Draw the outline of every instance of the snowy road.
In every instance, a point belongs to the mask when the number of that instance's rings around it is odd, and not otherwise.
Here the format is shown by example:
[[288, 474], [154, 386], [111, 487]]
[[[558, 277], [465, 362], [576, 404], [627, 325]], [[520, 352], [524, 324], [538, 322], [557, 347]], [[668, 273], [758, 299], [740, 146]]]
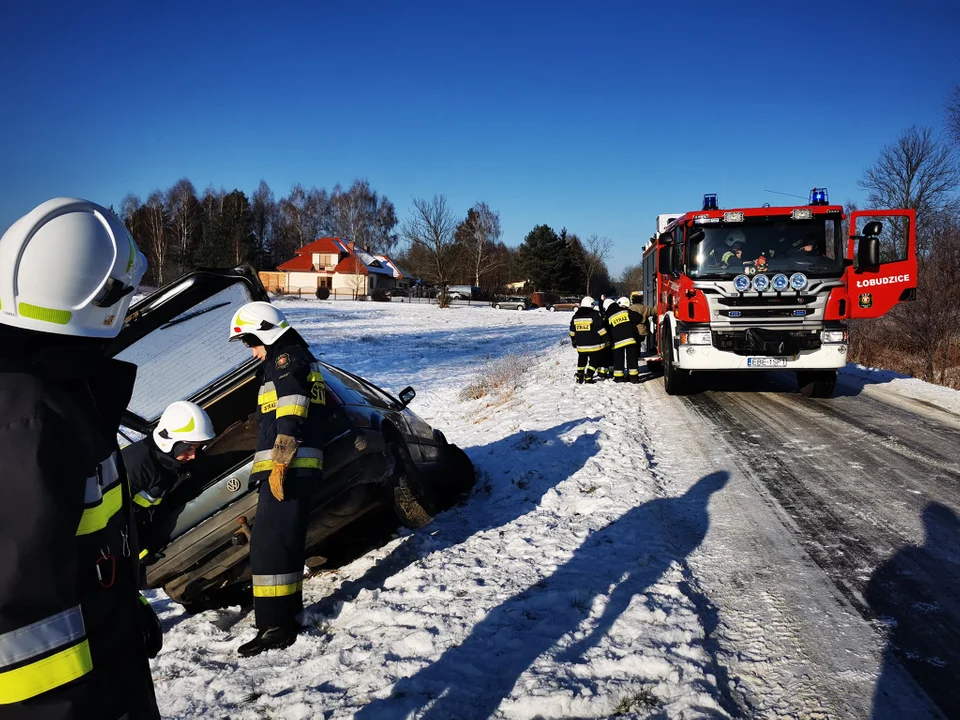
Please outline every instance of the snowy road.
[[[864, 386], [855, 375], [845, 375], [834, 399], [810, 401], [795, 392], [792, 377], [772, 375], [767, 377], [711, 375], [704, 379], [711, 390], [684, 399], [690, 408], [711, 425], [714, 438], [726, 445], [737, 467], [776, 505], [804, 550], [861, 616], [889, 627], [891, 653], [948, 718], [960, 716], [960, 694], [957, 689], [960, 660], [960, 527], [956, 513], [960, 510], [960, 415], [925, 401], [885, 392], [878, 386]], [[873, 713], [877, 717], [901, 689], [885, 687], [890, 679], [880, 676]]]
[[[395, 392], [412, 383], [418, 391], [411, 408], [468, 452], [479, 473], [478, 487], [468, 500], [416, 533], [400, 532], [361, 558], [304, 582], [307, 630], [292, 648], [240, 662], [235, 648], [254, 631], [249, 606], [188, 615], [161, 592], [150, 593], [165, 627], [165, 647], [152, 666], [164, 717], [393, 719], [756, 718], [932, 718], [956, 716], [960, 534], [956, 452], [960, 431], [960, 393], [885, 374], [845, 369], [840, 396], [823, 402], [799, 397], [790, 378], [752, 375], [714, 378], [718, 389], [683, 398], [665, 396], [660, 378], [649, 377], [641, 386], [572, 383], [575, 354], [565, 337], [570, 314], [376, 303], [284, 301], [281, 306], [323, 359], [350, 369]], [[487, 382], [484, 392], [463, 391]]]

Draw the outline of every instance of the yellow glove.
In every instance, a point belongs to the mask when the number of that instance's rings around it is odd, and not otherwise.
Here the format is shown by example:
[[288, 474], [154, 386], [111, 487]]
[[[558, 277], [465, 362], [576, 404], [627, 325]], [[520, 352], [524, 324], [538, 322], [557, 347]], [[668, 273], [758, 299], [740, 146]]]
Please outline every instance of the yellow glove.
[[275, 462], [269, 477], [269, 484], [271, 492], [278, 501], [284, 500], [284, 481], [288, 465]]

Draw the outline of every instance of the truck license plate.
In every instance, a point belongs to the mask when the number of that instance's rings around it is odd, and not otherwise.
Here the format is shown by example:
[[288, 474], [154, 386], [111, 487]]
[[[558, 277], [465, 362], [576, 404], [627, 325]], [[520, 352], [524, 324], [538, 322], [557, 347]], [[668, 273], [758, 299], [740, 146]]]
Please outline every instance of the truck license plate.
[[787, 362], [787, 358], [781, 357], [747, 357], [747, 363], [748, 367], [786, 367]]

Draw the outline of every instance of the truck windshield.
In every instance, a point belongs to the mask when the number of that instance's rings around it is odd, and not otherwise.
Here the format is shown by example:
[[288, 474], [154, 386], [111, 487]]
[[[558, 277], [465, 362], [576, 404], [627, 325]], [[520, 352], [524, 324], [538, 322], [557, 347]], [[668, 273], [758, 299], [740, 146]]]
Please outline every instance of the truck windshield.
[[821, 217], [808, 220], [746, 218], [746, 222], [723, 224], [697, 225], [687, 232], [691, 239], [688, 255], [688, 272], [692, 278], [731, 278], [739, 274], [759, 272], [803, 272], [810, 276], [839, 276], [844, 270], [843, 250], [839, 219], [825, 219]]

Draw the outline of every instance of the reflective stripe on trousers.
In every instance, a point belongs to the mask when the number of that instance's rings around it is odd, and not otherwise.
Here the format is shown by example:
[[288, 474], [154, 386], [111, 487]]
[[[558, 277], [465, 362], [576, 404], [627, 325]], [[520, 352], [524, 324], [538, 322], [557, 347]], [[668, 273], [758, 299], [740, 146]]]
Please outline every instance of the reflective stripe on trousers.
[[268, 575], [252, 575], [254, 597], [280, 597], [292, 595], [301, 590], [303, 577], [302, 571], [292, 573]]
[[0, 635], [0, 704], [16, 703], [31, 698], [76, 679], [91, 671], [93, 666], [80, 607], [78, 606], [23, 627]]

